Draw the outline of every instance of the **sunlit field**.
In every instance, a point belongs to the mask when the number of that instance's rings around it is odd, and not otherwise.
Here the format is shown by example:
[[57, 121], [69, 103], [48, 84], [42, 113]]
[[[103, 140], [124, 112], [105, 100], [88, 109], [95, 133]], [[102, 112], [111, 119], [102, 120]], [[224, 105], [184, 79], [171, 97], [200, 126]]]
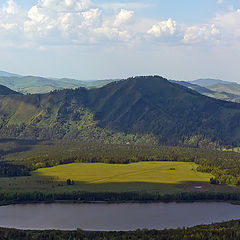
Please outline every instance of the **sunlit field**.
[[[212, 176], [211, 174], [198, 172], [196, 170], [197, 166], [195, 163], [177, 162], [138, 162], [140, 163], [123, 164], [87, 163], [76, 163], [47, 168], [43, 168], [32, 172], [32, 176], [27, 177], [5, 178], [0, 179], [0, 191], [29, 192], [35, 191], [48, 192], [71, 192], [76, 191], [99, 192], [133, 192], [152, 193], [171, 194], [179, 192], [198, 191], [219, 191], [223, 192], [238, 191], [239, 187], [233, 187], [225, 185], [212, 185], [208, 182]], [[72, 186], [67, 184], [67, 179], [70, 179], [75, 182]]]
[[55, 180], [60, 181], [65, 181], [69, 178], [77, 182], [84, 182], [90, 184], [115, 183], [127, 183], [136, 182], [155, 183], [178, 184], [191, 181], [194, 182], [208, 182], [212, 175], [204, 173], [197, 172], [196, 169], [197, 165], [193, 163], [171, 162], [138, 162], [140, 163], [126, 164], [118, 165], [120, 164], [88, 163], [76, 163], [58, 166], [50, 168], [39, 169], [33, 173], [35, 174], [47, 177], [54, 177]]

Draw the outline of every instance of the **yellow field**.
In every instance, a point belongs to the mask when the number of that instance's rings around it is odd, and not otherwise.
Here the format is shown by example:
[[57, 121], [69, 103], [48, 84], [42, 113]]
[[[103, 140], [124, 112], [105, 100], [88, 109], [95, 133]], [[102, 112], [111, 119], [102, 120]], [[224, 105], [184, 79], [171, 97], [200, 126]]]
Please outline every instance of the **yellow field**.
[[195, 190], [193, 186], [200, 185], [205, 189], [211, 188], [209, 181], [212, 175], [207, 173], [201, 173], [196, 171], [197, 166], [195, 163], [173, 162], [138, 162], [140, 163], [125, 164], [121, 165], [117, 164], [91, 163], [76, 163], [58, 166], [50, 168], [40, 169], [34, 172], [33, 179], [39, 177], [47, 179], [51, 179], [55, 182], [62, 182], [66, 183], [67, 178], [75, 181], [75, 185], [67, 188], [64, 184], [62, 190], [67, 191], [71, 188], [73, 190], [93, 191], [95, 192], [106, 191], [123, 192], [127, 191], [154, 192], [171, 193]]
[[[18, 192], [35, 191], [60, 192], [85, 191], [90, 192], [135, 192], [150, 193], [157, 192], [163, 194], [170, 194], [179, 192], [194, 191], [213, 191], [222, 192], [239, 191], [239, 188], [230, 186], [218, 185], [212, 185], [208, 182], [213, 175], [206, 173], [201, 173], [196, 171], [197, 166], [195, 163], [173, 162], [141, 162], [137, 163], [127, 164], [122, 165], [116, 164], [92, 163], [76, 163], [41, 169], [32, 172], [32, 176], [27, 177], [7, 178], [0, 178], [0, 191]], [[73, 185], [67, 185], [66, 182], [67, 178], [72, 180], [76, 183]]]
[[115, 183], [143, 182], [148, 183], [158, 183], [179, 184], [185, 182], [208, 182], [212, 176], [211, 174], [197, 172], [196, 169], [197, 165], [193, 163], [171, 162], [138, 162], [140, 163], [127, 164], [121, 165], [115, 164], [93, 163], [95, 164], [83, 163], [76, 163], [58, 166], [50, 168], [39, 169], [33, 173], [35, 174], [47, 177], [52, 177], [59, 181], [65, 181], [69, 178], [77, 182], [82, 182], [90, 184]]

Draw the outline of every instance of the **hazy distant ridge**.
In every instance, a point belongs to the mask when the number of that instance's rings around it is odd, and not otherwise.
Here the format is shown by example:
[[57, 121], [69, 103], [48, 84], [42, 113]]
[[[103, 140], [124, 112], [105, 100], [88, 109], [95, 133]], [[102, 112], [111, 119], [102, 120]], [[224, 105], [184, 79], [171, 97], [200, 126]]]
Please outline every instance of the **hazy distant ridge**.
[[21, 75], [11, 73], [3, 71], [0, 71], [0, 77], [21, 77]]
[[232, 82], [220, 80], [221, 79], [214, 79], [209, 78], [205, 79], [198, 79], [193, 81], [189, 81], [191, 82], [189, 83], [196, 84], [203, 87], [207, 87], [211, 85], [218, 84], [231, 84]]
[[118, 81], [114, 79], [98, 80], [83, 81], [67, 78], [56, 79], [52, 78], [47, 78], [35, 76], [22, 76], [1, 71], [0, 72], [0, 84], [1, 84], [16, 91], [26, 94], [29, 93], [33, 94], [42, 93], [47, 93], [51, 91], [57, 90], [70, 89], [74, 89], [80, 87], [92, 88], [101, 87], [111, 82], [116, 81]]

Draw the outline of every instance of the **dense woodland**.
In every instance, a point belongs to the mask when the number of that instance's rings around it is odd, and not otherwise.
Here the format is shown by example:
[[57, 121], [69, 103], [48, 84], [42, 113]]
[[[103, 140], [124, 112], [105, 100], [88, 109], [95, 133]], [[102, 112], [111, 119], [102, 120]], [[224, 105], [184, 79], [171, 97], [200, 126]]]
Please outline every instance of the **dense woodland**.
[[[192, 162], [199, 164], [198, 171], [213, 173], [216, 179], [216, 183], [225, 184], [229, 184], [240, 185], [240, 154], [235, 152], [227, 151], [213, 150], [206, 148], [198, 148], [174, 147], [150, 145], [113, 144], [93, 144], [69, 141], [56, 141], [36, 142], [26, 141], [22, 144], [20, 140], [11, 139], [1, 143], [0, 145], [2, 149], [2, 166], [7, 166], [5, 170], [0, 171], [1, 176], [14, 176], [12, 173], [16, 172], [15, 176], [28, 175], [33, 170], [40, 168], [47, 167], [76, 162], [83, 162], [90, 163], [101, 162], [113, 164], [127, 164], [142, 161], [169, 161]], [[11, 167], [12, 170], [6, 170]]]
[[181, 201], [181, 202], [186, 201], [186, 202], [197, 201], [201, 200], [202, 201], [214, 200], [215, 201], [233, 201], [240, 202], [240, 193], [238, 192], [225, 193], [217, 192], [187, 192], [172, 194], [162, 195], [161, 192], [152, 193], [130, 192], [123, 192], [119, 193], [111, 192], [63, 192], [59, 193], [45, 192], [17, 192], [19, 193], [11, 192], [7, 192], [5, 193], [0, 193], [0, 204], [22, 203], [41, 202], [54, 202], [59, 201], [82, 202], [94, 202], [98, 201], [111, 202], [152, 202], [156, 201], [160, 202]]
[[29, 170], [26, 166], [20, 165], [12, 164], [5, 162], [0, 162], [0, 177], [11, 177], [24, 176], [28, 176], [30, 175], [30, 171]]
[[11, 229], [0, 229], [0, 239], [7, 240], [54, 240], [119, 240], [174, 240], [235, 240], [240, 239], [240, 221], [231, 221], [229, 222], [221, 223], [209, 225], [202, 225], [190, 228], [185, 228], [173, 230], [172, 229], [159, 231], [155, 230], [140, 230], [125, 232], [87, 232], [79, 230], [73, 231], [59, 231], [55, 230], [43, 231], [26, 231]]

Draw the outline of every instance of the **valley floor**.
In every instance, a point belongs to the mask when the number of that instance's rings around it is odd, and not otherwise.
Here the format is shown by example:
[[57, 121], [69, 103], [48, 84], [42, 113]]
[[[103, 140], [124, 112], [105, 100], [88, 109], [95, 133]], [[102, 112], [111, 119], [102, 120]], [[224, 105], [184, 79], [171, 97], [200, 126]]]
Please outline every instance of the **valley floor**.
[[[119, 193], [126, 192], [151, 193], [166, 194], [173, 194], [183, 192], [189, 192], [193, 191], [204, 192], [208, 191], [213, 192], [227, 192], [238, 191], [240, 187], [234, 187], [223, 185], [213, 185], [208, 182], [213, 176], [208, 173], [196, 172], [197, 164], [184, 162], [138, 162], [140, 163], [124, 164], [87, 163], [75, 163], [57, 166], [49, 168], [43, 168], [32, 172], [32, 176], [26, 177], [0, 178], [0, 192], [30, 192], [34, 191], [45, 192], [71, 192], [75, 191], [94, 192], [115, 192]], [[73, 180], [73, 184], [67, 184], [67, 179]]]

